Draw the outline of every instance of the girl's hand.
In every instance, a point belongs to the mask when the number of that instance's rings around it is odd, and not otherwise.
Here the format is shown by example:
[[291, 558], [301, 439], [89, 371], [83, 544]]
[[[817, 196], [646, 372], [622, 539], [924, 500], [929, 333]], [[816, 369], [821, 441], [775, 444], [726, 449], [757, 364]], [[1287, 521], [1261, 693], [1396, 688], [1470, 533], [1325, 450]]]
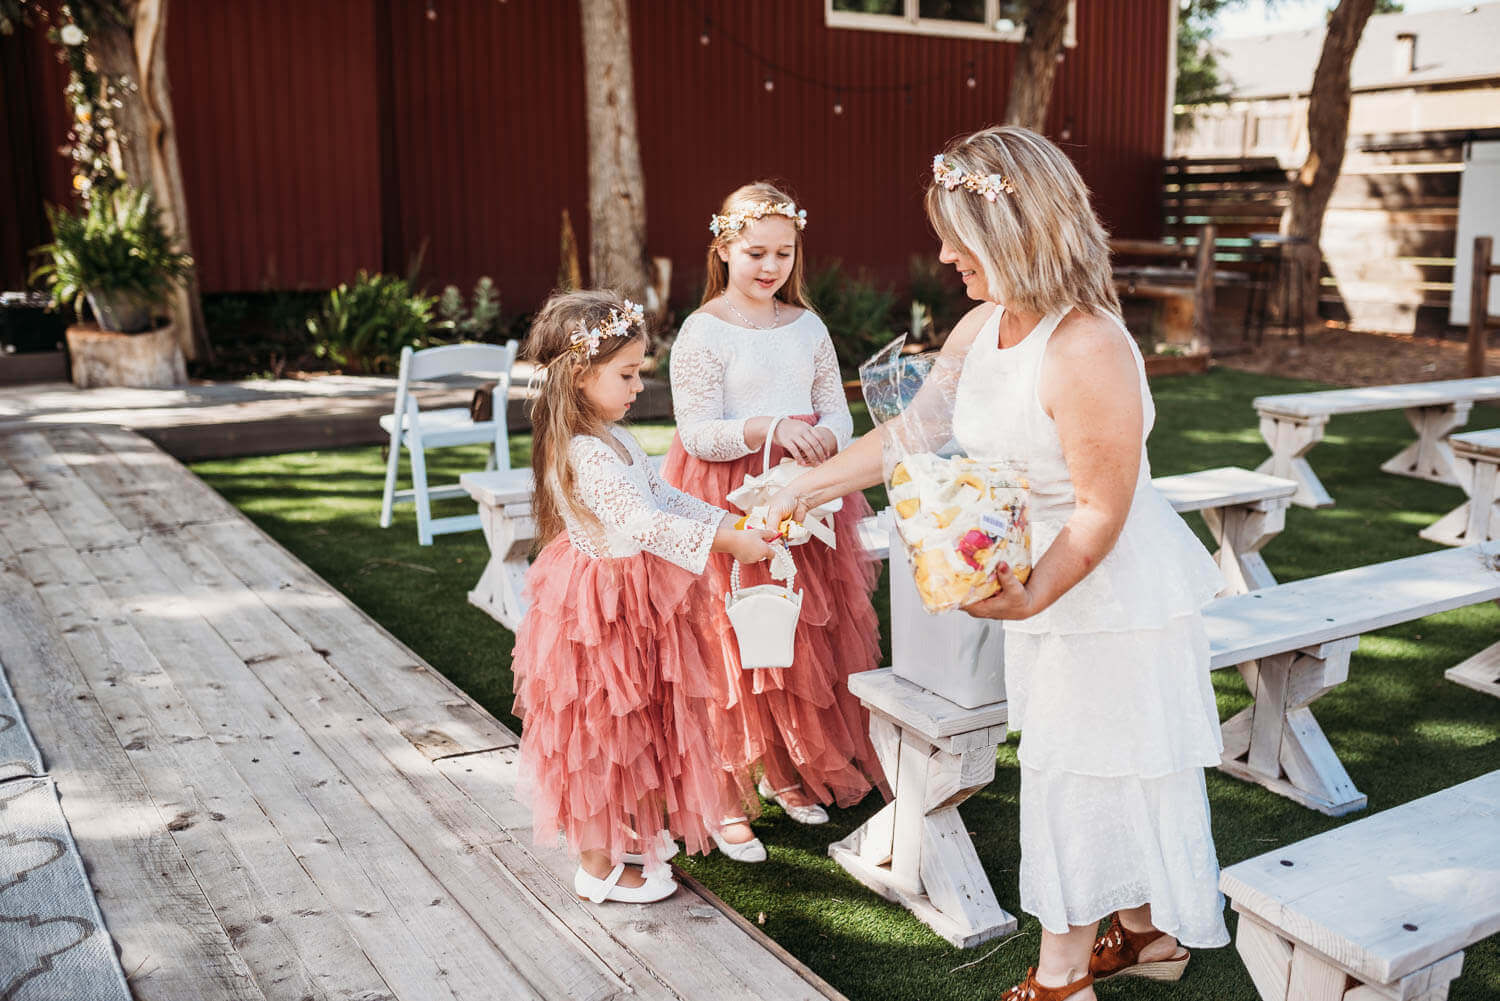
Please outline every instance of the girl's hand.
[[823, 438], [814, 427], [799, 420], [782, 420], [777, 424], [774, 434], [774, 441], [785, 448], [799, 465], [814, 466], [826, 461], [831, 455]]
[[994, 577], [1001, 583], [1001, 589], [990, 597], [963, 607], [964, 611], [973, 617], [1002, 620], [1016, 620], [1028, 618], [1040, 610], [1033, 607], [1033, 600], [1023, 584], [1014, 577], [1008, 564], [1001, 562]]
[[725, 551], [729, 553], [739, 562], [743, 564], [759, 563], [771, 559], [775, 552], [770, 543], [780, 538], [778, 533], [773, 531], [751, 530], [731, 530], [731, 536], [728, 540]]

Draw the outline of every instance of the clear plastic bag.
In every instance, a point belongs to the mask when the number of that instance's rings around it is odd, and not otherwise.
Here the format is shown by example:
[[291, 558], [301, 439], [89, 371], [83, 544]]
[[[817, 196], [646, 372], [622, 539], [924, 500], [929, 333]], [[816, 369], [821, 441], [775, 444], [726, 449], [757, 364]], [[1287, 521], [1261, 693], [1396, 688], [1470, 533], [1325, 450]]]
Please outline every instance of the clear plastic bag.
[[1031, 571], [1031, 538], [1027, 481], [1022, 463], [981, 461], [962, 454], [952, 436], [952, 419], [961, 362], [937, 353], [906, 355], [904, 335], [860, 366], [861, 384], [871, 415], [884, 432], [883, 470], [895, 525], [925, 609], [932, 613], [950, 611], [984, 599], [999, 590], [996, 569], [1004, 562], [1022, 583]]

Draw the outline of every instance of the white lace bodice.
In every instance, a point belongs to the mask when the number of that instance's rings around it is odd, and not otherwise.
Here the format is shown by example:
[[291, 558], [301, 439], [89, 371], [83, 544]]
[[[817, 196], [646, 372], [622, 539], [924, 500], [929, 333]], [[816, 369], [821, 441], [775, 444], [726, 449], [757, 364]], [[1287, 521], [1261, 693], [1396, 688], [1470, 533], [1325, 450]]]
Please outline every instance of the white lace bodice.
[[670, 367], [674, 412], [683, 446], [692, 456], [709, 461], [731, 461], [753, 452], [745, 443], [744, 426], [749, 417], [816, 414], [817, 426], [831, 429], [841, 451], [852, 439], [853, 426], [833, 345], [821, 318], [806, 310], [792, 322], [771, 330], [757, 330], [733, 325], [700, 310], [686, 320], [672, 348]]
[[562, 505], [567, 532], [573, 547], [593, 558], [627, 557], [647, 551], [695, 573], [703, 573], [716, 531], [727, 512], [665, 484], [631, 433], [614, 426], [610, 431], [632, 457], [628, 465], [606, 441], [590, 435], [576, 435], [569, 444], [569, 456], [575, 480], [576, 499], [596, 516], [603, 527], [604, 537], [572, 516], [567, 505]]

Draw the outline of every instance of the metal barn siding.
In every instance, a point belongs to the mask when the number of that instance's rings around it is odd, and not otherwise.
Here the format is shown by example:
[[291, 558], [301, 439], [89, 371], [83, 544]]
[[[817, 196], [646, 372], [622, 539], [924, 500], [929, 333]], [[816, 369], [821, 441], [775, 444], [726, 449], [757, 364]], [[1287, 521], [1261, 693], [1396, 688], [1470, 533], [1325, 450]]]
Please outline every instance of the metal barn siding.
[[[204, 290], [328, 287], [363, 267], [404, 272], [420, 251], [425, 282], [470, 285], [482, 273], [496, 278], [507, 310], [532, 309], [556, 280], [561, 210], [569, 209], [587, 269], [587, 158], [579, 13], [576, 0], [433, 0], [437, 18], [428, 19], [424, 0], [247, 1], [173, 6], [168, 52], [182, 162]], [[808, 209], [807, 251], [811, 267], [836, 258], [893, 282], [905, 281], [909, 255], [936, 251], [920, 205], [931, 155], [949, 139], [1001, 119], [1014, 44], [824, 27], [823, 0], [636, 0], [632, 8], [634, 67], [647, 192], [649, 253], [673, 259], [676, 297], [689, 297], [701, 282], [708, 216], [732, 187], [760, 176], [785, 180]], [[1078, 162], [1106, 225], [1122, 236], [1156, 236], [1171, 0], [1078, 0], [1077, 42], [1060, 65], [1047, 130]], [[64, 121], [60, 89], [27, 80], [32, 101], [43, 101], [49, 122]], [[66, 197], [66, 166], [59, 157], [39, 183], [50, 200]], [[846, 85], [841, 95], [800, 78]], [[14, 74], [8, 65], [2, 82], [9, 98]], [[766, 72], [757, 55], [781, 67]]]

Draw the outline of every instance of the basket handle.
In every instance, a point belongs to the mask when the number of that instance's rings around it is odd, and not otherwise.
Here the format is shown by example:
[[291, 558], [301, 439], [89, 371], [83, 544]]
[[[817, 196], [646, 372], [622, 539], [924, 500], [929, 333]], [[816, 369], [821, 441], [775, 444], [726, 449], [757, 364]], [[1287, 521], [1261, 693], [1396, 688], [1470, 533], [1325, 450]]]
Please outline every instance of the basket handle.
[[774, 434], [778, 425], [784, 418], [780, 416], [771, 417], [771, 421], [767, 429], [763, 450], [762, 474], [770, 471], [770, 460], [774, 443]]
[[[796, 566], [789, 550], [781, 542], [771, 544], [774, 549], [778, 550], [784, 557], [790, 569], [784, 585], [789, 593], [792, 589], [796, 575]], [[730, 575], [730, 594], [736, 594], [740, 592], [740, 569], [741, 565], [738, 560], [733, 560]]]

